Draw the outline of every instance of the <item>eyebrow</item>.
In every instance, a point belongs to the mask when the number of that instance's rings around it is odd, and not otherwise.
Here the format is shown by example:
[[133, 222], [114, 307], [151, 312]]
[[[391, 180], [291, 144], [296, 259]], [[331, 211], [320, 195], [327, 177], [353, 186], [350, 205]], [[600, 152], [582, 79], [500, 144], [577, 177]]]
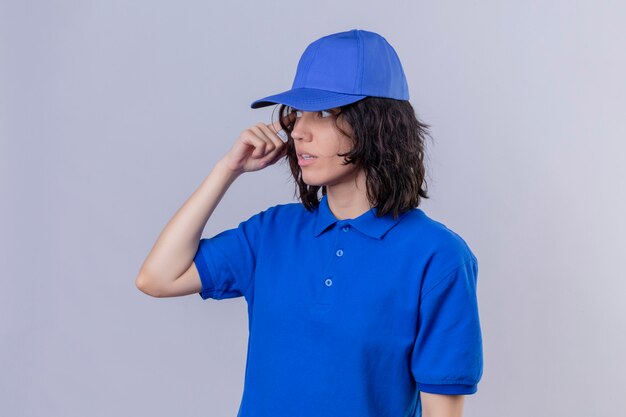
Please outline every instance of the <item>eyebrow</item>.
[[[333, 113], [337, 113], [338, 112], [338, 108], [328, 108], [330, 109], [326, 109], [318, 110], [319, 111], [325, 111]], [[291, 110], [298, 111], [304, 111], [290, 106], [289, 106]], [[311, 112], [310, 110], [309, 112]]]

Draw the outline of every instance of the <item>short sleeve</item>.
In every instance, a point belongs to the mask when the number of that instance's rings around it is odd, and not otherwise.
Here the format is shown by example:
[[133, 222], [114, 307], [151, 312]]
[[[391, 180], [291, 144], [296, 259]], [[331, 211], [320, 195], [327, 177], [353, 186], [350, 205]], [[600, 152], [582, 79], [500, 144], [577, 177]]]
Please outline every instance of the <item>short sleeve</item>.
[[199, 273], [202, 286], [199, 295], [203, 298], [224, 299], [245, 296], [252, 283], [262, 228], [262, 222], [265, 212], [261, 212], [240, 223], [237, 228], [229, 229], [221, 232], [210, 238], [202, 238], [193, 260]]
[[476, 291], [478, 268], [476, 257], [472, 257], [454, 269], [421, 295], [417, 334], [411, 355], [410, 368], [419, 390], [430, 393], [455, 395], [475, 393], [483, 371], [482, 339]]

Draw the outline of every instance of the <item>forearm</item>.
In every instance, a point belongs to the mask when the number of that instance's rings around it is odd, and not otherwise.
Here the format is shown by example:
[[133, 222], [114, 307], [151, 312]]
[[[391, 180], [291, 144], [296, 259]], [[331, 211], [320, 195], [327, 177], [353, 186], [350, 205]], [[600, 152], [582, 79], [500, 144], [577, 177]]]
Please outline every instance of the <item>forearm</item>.
[[177, 211], [161, 232], [158, 238], [141, 267], [135, 282], [139, 288], [154, 289], [172, 282], [188, 268], [196, 252], [205, 225], [227, 190], [239, 175], [228, 168], [222, 158], [214, 167], [201, 184]]
[[463, 413], [464, 395], [451, 395], [433, 394], [424, 392], [420, 392], [422, 408], [422, 413], [423, 417], [462, 417]]

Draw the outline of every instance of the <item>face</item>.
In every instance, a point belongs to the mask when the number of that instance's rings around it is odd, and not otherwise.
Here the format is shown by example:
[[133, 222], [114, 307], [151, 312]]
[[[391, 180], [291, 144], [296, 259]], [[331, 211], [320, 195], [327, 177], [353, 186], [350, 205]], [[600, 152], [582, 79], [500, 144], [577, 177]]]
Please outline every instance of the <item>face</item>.
[[[306, 184], [314, 186], [335, 186], [348, 181], [353, 181], [357, 173], [357, 167], [353, 164], [341, 165], [345, 158], [336, 154], [341, 153], [347, 153], [352, 147], [352, 140], [335, 127], [335, 121], [345, 132], [351, 132], [350, 127], [337, 116], [338, 108], [312, 112], [293, 109], [291, 116], [295, 118], [295, 125], [291, 133], [298, 158], [298, 162], [302, 171], [302, 179]], [[308, 160], [301, 154], [308, 154], [314, 157]]]

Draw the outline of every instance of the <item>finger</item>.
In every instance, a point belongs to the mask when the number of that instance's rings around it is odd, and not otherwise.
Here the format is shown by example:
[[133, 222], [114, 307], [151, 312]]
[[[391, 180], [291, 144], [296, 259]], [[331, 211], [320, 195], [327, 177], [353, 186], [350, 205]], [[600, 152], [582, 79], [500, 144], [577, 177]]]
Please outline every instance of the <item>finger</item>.
[[268, 126], [276, 135], [281, 129], [282, 131], [282, 127], [279, 120], [277, 120], [272, 123], [268, 125], [265, 126]]
[[287, 152], [287, 146], [285, 146], [277, 150], [275, 150], [273, 154], [271, 153], [267, 155], [271, 155], [268, 159], [268, 164], [270, 165], [275, 163], [282, 158], [286, 156]]
[[267, 142], [257, 136], [257, 135], [253, 130], [248, 128], [249, 134], [245, 135], [243, 142], [250, 145], [254, 147], [252, 154], [252, 158], [259, 158], [265, 155], [265, 149]]
[[272, 141], [277, 148], [281, 146], [285, 143], [280, 136], [273, 131], [269, 126], [262, 123], [257, 126], [261, 129], [261, 130], [265, 132], [267, 137]]
[[265, 143], [264, 153], [268, 153], [274, 150], [277, 146], [269, 135], [274, 136], [271, 132], [267, 131], [266, 126], [262, 123], [249, 127], [254, 132], [256, 136], [263, 140]]
[[287, 140], [283, 140], [283, 138], [279, 135], [274, 133], [272, 129], [266, 125], [262, 123], [258, 125], [261, 130], [265, 132], [267, 136], [273, 143], [275, 147], [275, 150], [283, 147], [286, 146]]
[[276, 136], [272, 131], [268, 129], [266, 125], [263, 123], [259, 123], [255, 125], [250, 127], [250, 129], [254, 131], [256, 135], [263, 139], [264, 140], [268, 141], [273, 145], [275, 146], [273, 141], [272, 140], [273, 137]]

